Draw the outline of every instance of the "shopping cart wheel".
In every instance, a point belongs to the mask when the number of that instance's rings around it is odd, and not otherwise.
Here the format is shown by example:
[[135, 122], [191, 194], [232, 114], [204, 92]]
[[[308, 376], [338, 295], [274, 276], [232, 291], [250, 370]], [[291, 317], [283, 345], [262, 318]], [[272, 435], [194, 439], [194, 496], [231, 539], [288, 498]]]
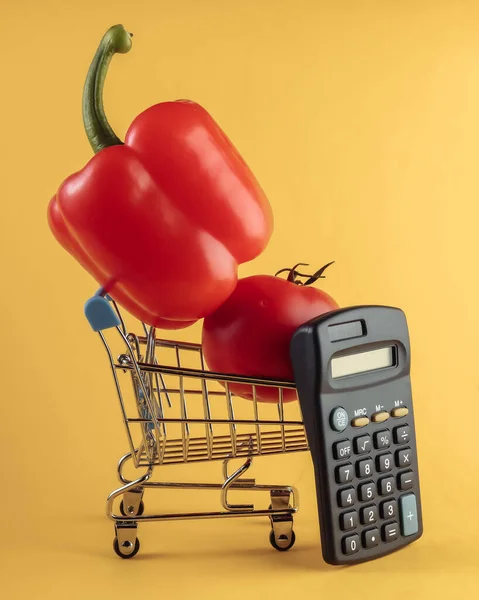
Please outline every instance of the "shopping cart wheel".
[[[124, 542], [125, 548], [119, 546], [118, 537], [115, 537], [113, 543], [113, 547], [116, 554], [120, 557], [124, 559], [128, 559], [133, 557], [139, 552], [140, 548], [140, 543], [137, 537], [135, 541], [134, 549], [128, 553], [125, 553], [125, 550], [130, 550], [131, 546], [131, 542]], [[126, 544], [130, 545], [127, 548], [125, 545]]]
[[288, 537], [285, 535], [279, 535], [279, 545], [276, 539], [274, 530], [271, 530], [270, 537], [270, 543], [276, 550], [281, 551], [286, 551], [290, 549], [295, 543], [296, 539], [295, 532], [291, 530], [291, 534], [288, 543]]
[[135, 512], [129, 512], [125, 511], [124, 505], [124, 501], [122, 500], [121, 499], [120, 506], [120, 511], [123, 516], [131, 517], [132, 516], [141, 516], [144, 512], [144, 504], [142, 500], [139, 505], [138, 512], [134, 513]]

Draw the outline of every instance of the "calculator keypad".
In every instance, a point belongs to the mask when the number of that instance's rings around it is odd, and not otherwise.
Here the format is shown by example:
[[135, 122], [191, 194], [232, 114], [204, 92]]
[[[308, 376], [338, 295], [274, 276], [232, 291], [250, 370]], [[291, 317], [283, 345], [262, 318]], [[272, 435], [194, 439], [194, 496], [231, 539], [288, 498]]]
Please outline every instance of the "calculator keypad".
[[[415, 506], [415, 495], [404, 496], [406, 500], [399, 508], [397, 493], [409, 490], [414, 487], [415, 480], [414, 473], [410, 467], [413, 462], [413, 449], [407, 445], [410, 439], [410, 427], [406, 424], [388, 429], [379, 420], [378, 431], [368, 434], [359, 435], [351, 439], [339, 440], [333, 447], [334, 459], [346, 461], [336, 467], [336, 481], [339, 485], [338, 494], [338, 507], [345, 509], [339, 516], [339, 527], [343, 533], [341, 541], [342, 552], [346, 555], [355, 554], [360, 548], [368, 549], [397, 540], [404, 531], [417, 531], [417, 518]], [[392, 470], [399, 469], [398, 474]]]

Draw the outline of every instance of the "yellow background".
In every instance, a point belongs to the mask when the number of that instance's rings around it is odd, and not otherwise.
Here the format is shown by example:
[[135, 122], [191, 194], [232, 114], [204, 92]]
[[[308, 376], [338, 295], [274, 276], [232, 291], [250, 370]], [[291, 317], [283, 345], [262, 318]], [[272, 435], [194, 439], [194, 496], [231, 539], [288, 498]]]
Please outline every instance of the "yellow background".
[[[477, 342], [478, 338], [479, 56], [479, 5], [476, 1], [190, 0], [112, 1], [2, 0], [1, 183], [1, 351], [2, 395], [0, 420], [2, 523], [0, 588], [11, 598], [205, 597], [254, 598], [270, 597], [307, 598], [421, 598], [427, 590], [435, 598], [476, 598], [479, 594], [479, 460], [476, 416], [479, 393]], [[92, 156], [80, 121], [83, 79], [101, 36], [114, 23], [122, 23], [135, 34], [131, 53], [115, 57], [106, 83], [105, 104], [110, 121], [121, 137], [136, 113], [156, 102], [188, 96], [205, 106], [234, 141], [266, 190], [275, 211], [275, 233], [267, 250], [255, 262], [241, 267], [241, 275], [274, 271], [300, 261], [316, 267], [335, 259], [322, 286], [342, 304], [381, 303], [400, 306], [406, 311], [410, 327], [425, 531], [422, 540], [387, 558], [346, 569], [326, 566], [321, 558], [311, 462], [307, 454], [258, 459], [255, 470], [258, 480], [295, 484], [301, 492], [301, 509], [296, 519], [297, 546], [283, 555], [269, 548], [267, 521], [245, 519], [141, 525], [139, 533], [143, 548], [137, 558], [123, 562], [112, 553], [113, 526], [104, 515], [105, 496], [116, 486], [115, 462], [126, 449], [126, 440], [104, 352], [83, 317], [83, 302], [96, 288], [95, 282], [58, 245], [46, 226], [46, 205], [63, 178], [80, 167]], [[217, 508], [216, 498], [166, 492], [158, 508]], [[219, 476], [219, 465], [183, 469], [189, 478]], [[176, 336], [198, 341], [198, 325]]]

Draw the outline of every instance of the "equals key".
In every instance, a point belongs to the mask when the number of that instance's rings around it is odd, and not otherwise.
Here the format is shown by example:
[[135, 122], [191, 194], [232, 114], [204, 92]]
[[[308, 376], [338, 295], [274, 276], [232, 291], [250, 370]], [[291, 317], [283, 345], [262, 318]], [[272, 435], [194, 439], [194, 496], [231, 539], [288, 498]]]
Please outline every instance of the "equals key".
[[389, 542], [393, 541], [397, 539], [399, 534], [398, 524], [395, 522], [391, 522], [393, 523], [386, 524], [383, 528], [383, 539], [385, 542]]

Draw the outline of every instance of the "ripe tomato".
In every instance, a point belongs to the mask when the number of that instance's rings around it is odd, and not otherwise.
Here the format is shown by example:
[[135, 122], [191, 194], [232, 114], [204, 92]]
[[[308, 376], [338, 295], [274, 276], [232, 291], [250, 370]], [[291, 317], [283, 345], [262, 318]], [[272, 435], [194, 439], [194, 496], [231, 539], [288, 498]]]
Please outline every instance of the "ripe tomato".
[[[267, 378], [292, 382], [294, 378], [289, 352], [290, 341], [298, 326], [315, 317], [338, 308], [336, 301], [322, 290], [308, 286], [319, 278], [330, 263], [312, 276], [303, 276], [293, 267], [287, 280], [268, 275], [256, 275], [239, 280], [234, 292], [215, 312], [204, 319], [202, 338], [204, 356], [210, 370], [217, 372]], [[259, 402], [278, 402], [279, 396], [277, 389], [258, 385], [255, 393]], [[230, 384], [231, 392], [244, 398], [253, 399], [253, 387], [246, 384]], [[284, 402], [297, 400], [296, 390], [284, 390]], [[298, 276], [309, 277], [304, 283], [298, 280]]]

